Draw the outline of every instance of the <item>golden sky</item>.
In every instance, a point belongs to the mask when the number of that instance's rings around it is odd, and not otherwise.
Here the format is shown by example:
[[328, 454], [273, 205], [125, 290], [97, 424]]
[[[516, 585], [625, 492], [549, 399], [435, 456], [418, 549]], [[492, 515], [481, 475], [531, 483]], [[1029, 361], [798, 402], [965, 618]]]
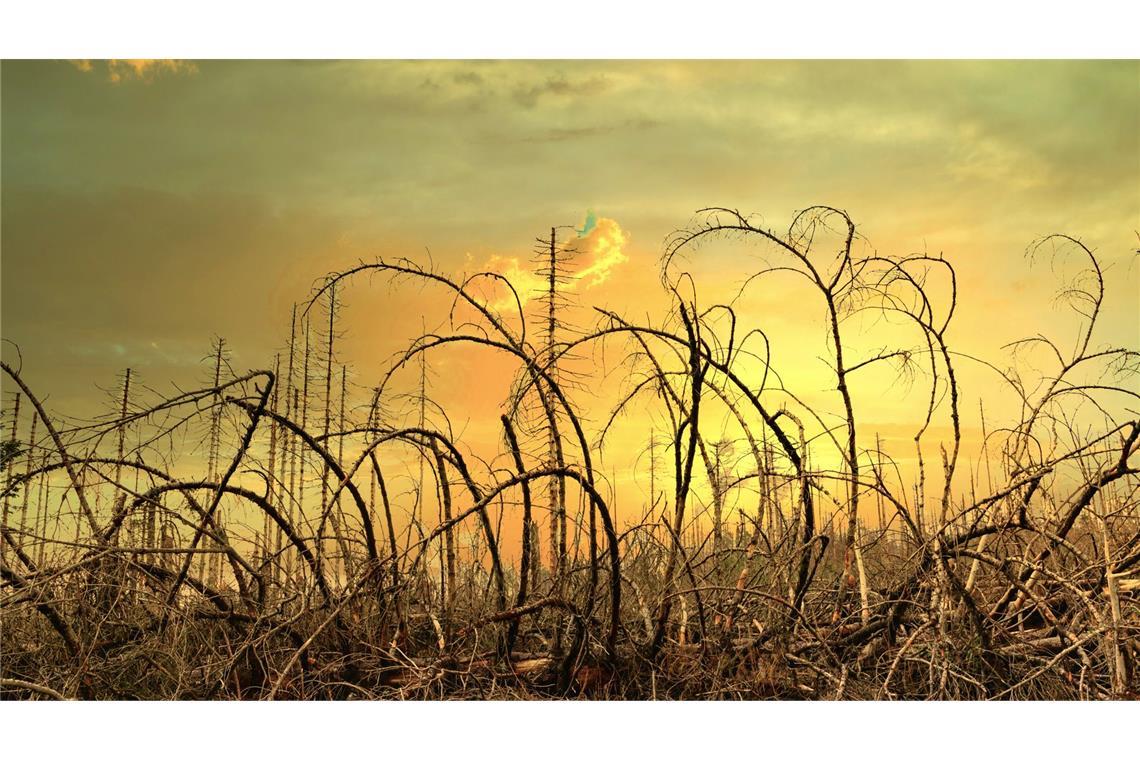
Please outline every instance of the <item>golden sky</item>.
[[[245, 62], [39, 61], [2, 64], [2, 331], [22, 352], [26, 378], [60, 413], [90, 415], [127, 365], [156, 390], [202, 378], [211, 335], [226, 336], [237, 368], [267, 366], [286, 340], [290, 307], [325, 273], [377, 255], [412, 257], [456, 274], [490, 268], [529, 283], [532, 242], [556, 225], [588, 229], [573, 289], [578, 302], [660, 322], [667, 300], [659, 294], [657, 264], [665, 238], [703, 206], [718, 205], [759, 213], [773, 229], [786, 228], [796, 210], [823, 203], [847, 210], [871, 245], [883, 253], [940, 252], [957, 265], [961, 289], [958, 321], [948, 337], [954, 348], [1002, 361], [1002, 344], [1042, 331], [1071, 343], [1076, 323], [1050, 300], [1058, 285], [1046, 265], [1029, 269], [1023, 253], [1031, 240], [1056, 231], [1078, 236], [1098, 252], [1107, 268], [1108, 294], [1099, 342], [1140, 348], [1140, 62], [640, 62], [574, 61]], [[426, 323], [438, 327], [447, 302], [417, 289], [363, 280], [346, 290], [343, 353], [361, 387], [374, 383], [384, 361]], [[774, 359], [808, 396], [830, 404], [817, 357], [826, 352], [820, 311], [783, 283], [742, 304], [742, 314], [773, 336]], [[433, 360], [433, 392], [451, 405], [453, 421], [475, 440], [498, 441], [498, 406], [511, 379], [511, 368], [458, 348]], [[887, 437], [908, 438], [921, 382], [907, 392], [885, 373], [871, 374], [856, 391], [870, 425]], [[748, 275], [748, 247], [727, 241], [704, 247], [691, 263], [706, 304]], [[617, 391], [599, 380], [590, 417], [601, 421]], [[645, 440], [645, 418], [634, 416], [622, 440]], [[986, 374], [970, 369], [964, 379], [987, 388]]]

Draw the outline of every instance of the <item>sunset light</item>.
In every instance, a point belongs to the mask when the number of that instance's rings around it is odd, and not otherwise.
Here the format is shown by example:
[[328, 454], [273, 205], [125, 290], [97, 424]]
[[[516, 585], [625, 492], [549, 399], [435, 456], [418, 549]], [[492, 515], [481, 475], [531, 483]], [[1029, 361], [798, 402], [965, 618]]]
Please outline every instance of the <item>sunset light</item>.
[[900, 60], [5, 60], [2, 65], [2, 564], [2, 699], [297, 700], [603, 699], [952, 700], [1124, 700], [1140, 695], [1140, 71], [1138, 61]]

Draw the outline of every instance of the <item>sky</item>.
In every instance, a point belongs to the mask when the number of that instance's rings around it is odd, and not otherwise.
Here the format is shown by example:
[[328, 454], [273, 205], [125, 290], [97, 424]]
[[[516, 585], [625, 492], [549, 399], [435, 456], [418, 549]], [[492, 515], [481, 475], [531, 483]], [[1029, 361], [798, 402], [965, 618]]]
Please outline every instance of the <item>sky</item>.
[[[579, 241], [573, 288], [580, 319], [594, 305], [658, 323], [665, 317], [657, 267], [665, 239], [707, 205], [760, 214], [766, 227], [785, 229], [797, 210], [819, 203], [847, 210], [872, 249], [892, 255], [923, 251], [948, 257], [959, 270], [959, 316], [949, 339], [955, 348], [999, 361], [1004, 343], [1042, 331], [1071, 344], [1075, 320], [1050, 302], [1059, 284], [1046, 265], [1030, 267], [1024, 254], [1031, 241], [1056, 231], [1076, 236], [1096, 250], [1106, 268], [1107, 298], [1098, 342], [1140, 348], [1140, 63], [1133, 61], [718, 61], [4, 61], [0, 70], [2, 174], [0, 271], [2, 336], [19, 347], [25, 379], [61, 414], [85, 416], [106, 410], [106, 393], [126, 366], [158, 391], [204, 378], [212, 336], [226, 337], [236, 369], [270, 366], [288, 338], [290, 309], [325, 274], [377, 256], [409, 257], [457, 275], [487, 269], [503, 273], [525, 290], [533, 281], [532, 247], [555, 226]], [[362, 279], [346, 288], [340, 352], [361, 388], [375, 382], [387, 359], [421, 329], [446, 319], [446, 300], [404, 284]], [[780, 282], [741, 306], [744, 317], [773, 334], [773, 350], [808, 395], [828, 404], [819, 308]], [[474, 440], [496, 441], [499, 409], [513, 373], [503, 362], [458, 349], [433, 362], [433, 392]], [[751, 253], [746, 245], [726, 241], [704, 247], [691, 263], [706, 302], [747, 277]], [[873, 373], [859, 392], [871, 428], [902, 440], [921, 388], [900, 405], [890, 376]], [[602, 419], [617, 390], [598, 384], [592, 419]], [[625, 440], [644, 440], [644, 418], [634, 418]]]

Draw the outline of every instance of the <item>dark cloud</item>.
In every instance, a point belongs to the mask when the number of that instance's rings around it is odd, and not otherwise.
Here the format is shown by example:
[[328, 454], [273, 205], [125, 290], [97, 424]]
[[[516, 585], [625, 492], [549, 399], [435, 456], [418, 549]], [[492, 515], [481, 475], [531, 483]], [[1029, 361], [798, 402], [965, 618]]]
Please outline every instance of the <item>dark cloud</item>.
[[560, 72], [538, 83], [516, 87], [511, 96], [521, 105], [532, 108], [545, 98], [562, 99], [576, 99], [593, 97], [603, 94], [608, 88], [609, 84], [605, 76], [593, 76], [575, 80], [570, 79]]
[[526, 142], [560, 142], [630, 131], [644, 131], [659, 126], [657, 122], [647, 119], [631, 119], [619, 124], [588, 126], [573, 128], [557, 128], [549, 129], [537, 136], [529, 136], [522, 139]]
[[452, 78], [455, 83], [463, 85], [472, 85], [477, 86], [483, 84], [484, 80], [482, 76], [477, 72], [473, 71], [461, 71], [454, 74]]

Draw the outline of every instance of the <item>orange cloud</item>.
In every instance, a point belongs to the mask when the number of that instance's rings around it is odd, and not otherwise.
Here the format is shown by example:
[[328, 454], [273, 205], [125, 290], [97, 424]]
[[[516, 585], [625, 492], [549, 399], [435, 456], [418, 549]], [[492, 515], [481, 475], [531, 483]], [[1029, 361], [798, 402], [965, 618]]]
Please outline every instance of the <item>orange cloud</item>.
[[[197, 72], [197, 67], [193, 62], [169, 59], [111, 59], [102, 62], [105, 66], [108, 81], [116, 84], [131, 80], [150, 82], [159, 75], [165, 73], [193, 74]], [[91, 72], [95, 70], [94, 62], [90, 60], [76, 60], [71, 62], [76, 68], [83, 72]]]
[[[511, 257], [492, 255], [481, 267], [480, 271], [496, 273], [503, 276], [515, 290], [519, 300], [523, 306], [543, 288], [543, 282], [536, 272], [536, 268], [528, 261], [520, 261], [519, 257]], [[515, 298], [505, 287], [493, 287], [494, 294], [487, 302], [492, 308], [500, 311], [516, 308]]]
[[[630, 237], [615, 220], [603, 217], [595, 219], [591, 216], [588, 226], [563, 246], [566, 256], [566, 277], [556, 288], [565, 292], [589, 289], [606, 281], [614, 269], [629, 259], [623, 251]], [[489, 257], [479, 271], [492, 272], [503, 276], [515, 290], [523, 306], [542, 292], [547, 282], [537, 273], [541, 266], [530, 259], [495, 254]], [[488, 300], [488, 305], [499, 310], [515, 308], [515, 298], [500, 286]]]
[[584, 259], [586, 265], [574, 272], [571, 286], [581, 281], [586, 289], [602, 283], [608, 278], [612, 270], [629, 259], [623, 251], [629, 239], [628, 234], [624, 232], [616, 221], [601, 217], [587, 235], [574, 243], [574, 247]]

